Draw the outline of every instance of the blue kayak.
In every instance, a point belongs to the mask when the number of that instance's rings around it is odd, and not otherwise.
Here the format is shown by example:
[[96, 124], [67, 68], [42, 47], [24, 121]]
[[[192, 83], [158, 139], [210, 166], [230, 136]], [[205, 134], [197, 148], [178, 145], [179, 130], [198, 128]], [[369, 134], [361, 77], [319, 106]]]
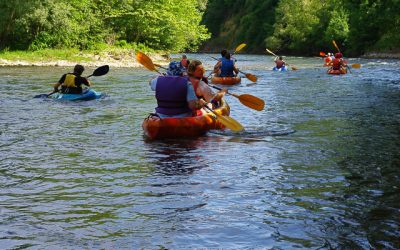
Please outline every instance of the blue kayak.
[[273, 71], [287, 71], [288, 70], [286, 66], [281, 67], [279, 70], [277, 67], [273, 67]]
[[56, 93], [48, 97], [60, 100], [67, 100], [71, 101], [86, 100], [91, 100], [98, 99], [104, 96], [104, 94], [100, 92], [97, 92], [91, 89], [85, 89], [82, 94], [70, 94]]

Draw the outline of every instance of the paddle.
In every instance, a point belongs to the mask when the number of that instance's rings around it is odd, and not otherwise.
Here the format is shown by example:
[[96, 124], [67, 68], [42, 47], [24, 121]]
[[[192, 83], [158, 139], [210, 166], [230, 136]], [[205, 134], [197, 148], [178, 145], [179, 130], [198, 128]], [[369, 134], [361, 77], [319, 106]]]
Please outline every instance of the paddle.
[[[257, 82], [258, 79], [257, 76], [254, 75], [250, 73], [246, 73], [241, 71], [242, 70], [237, 70], [241, 73], [244, 74], [246, 78], [253, 82]], [[209, 56], [212, 58], [218, 61], [219, 61], [218, 59], [212, 56]], [[211, 72], [209, 76], [207, 78], [210, 76], [211, 76], [212, 72]]]
[[325, 57], [326, 55], [326, 53], [324, 52], [320, 52], [319, 54], [320, 56]]
[[[334, 41], [336, 40], [332, 40], [332, 42], [334, 46], [337, 50], [340, 54], [341, 52], [336, 42]], [[348, 69], [349, 73], [352, 73], [349, 66], [346, 64], [346, 68]]]
[[[243, 126], [238, 122], [231, 117], [227, 116], [223, 116], [218, 114], [211, 109], [206, 105], [204, 107], [209, 110], [216, 116], [217, 120], [221, 122], [224, 126], [232, 130], [233, 131], [239, 131], [243, 130]], [[152, 71], [155, 71], [162, 75], [162, 73], [158, 71], [155, 67], [154, 63], [152, 61], [148, 56], [141, 52], [137, 52], [136, 57], [139, 63], [141, 64], [148, 69]]]
[[[275, 57], [279, 57], [271, 51], [267, 48], [266, 47], [266, 51], [271, 54], [275, 56]], [[298, 70], [298, 68], [293, 66], [286, 63], [287, 66], [291, 66], [292, 70]]]
[[[264, 109], [265, 103], [262, 99], [259, 98], [249, 94], [244, 94], [238, 95], [227, 91], [226, 93], [235, 97], [238, 98], [241, 103], [246, 106], [255, 110], [260, 111]], [[208, 85], [218, 90], [223, 90], [220, 88], [212, 85]]]
[[[103, 65], [94, 70], [94, 72], [90, 75], [85, 78], [88, 78], [92, 76], [101, 76], [107, 74], [109, 70], [109, 66], [107, 65]], [[52, 91], [54, 92], [52, 92], [48, 94], [42, 94], [34, 96], [34, 98], [46, 98], [58, 92]]]
[[136, 58], [138, 62], [151, 71], [155, 71], [160, 74], [162, 75], [162, 73], [158, 71], [155, 67], [155, 66], [150, 58], [145, 54], [139, 51], [136, 54]]
[[168, 68], [164, 67], [159, 64], [154, 63], [155, 66], [163, 69], [168, 70]]
[[244, 130], [243, 126], [238, 122], [232, 118], [231, 117], [222, 115], [217, 113], [206, 105], [204, 107], [213, 113], [216, 117], [219, 122], [220, 122], [226, 127], [230, 129], [235, 132], [239, 132], [243, 130]]
[[233, 55], [243, 49], [243, 48], [247, 45], [243, 43], [239, 45], [235, 48], [235, 50], [232, 55]]
[[352, 66], [351, 64], [352, 68], [359, 68], [357, 69], [361, 68], [361, 64], [352, 64]]

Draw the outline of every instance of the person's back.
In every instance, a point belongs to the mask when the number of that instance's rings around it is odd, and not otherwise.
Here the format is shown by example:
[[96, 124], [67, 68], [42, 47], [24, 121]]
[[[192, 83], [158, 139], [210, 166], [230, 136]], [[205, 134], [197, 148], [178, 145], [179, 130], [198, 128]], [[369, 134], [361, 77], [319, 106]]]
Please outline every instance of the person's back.
[[82, 92], [82, 84], [87, 86], [91, 85], [89, 81], [84, 77], [81, 76], [84, 70], [84, 66], [77, 64], [74, 68], [74, 69], [73, 73], [68, 73], [63, 75], [54, 87], [54, 91], [56, 92], [60, 91], [58, 89], [60, 85], [61, 87], [61, 93], [68, 94], [81, 94]]
[[238, 71], [235, 66], [233, 59], [232, 61], [231, 58], [229, 51], [221, 60], [221, 64], [220, 69], [221, 71], [220, 76], [223, 77], [231, 77], [235, 76], [235, 72], [237, 75]]
[[171, 62], [166, 76], [160, 76], [150, 81], [151, 89], [155, 91], [155, 95], [157, 102], [156, 112], [158, 116], [162, 118], [175, 117], [187, 117], [192, 116], [193, 111], [202, 107], [202, 103], [198, 101], [193, 88], [187, 77], [182, 76], [185, 70], [182, 68], [176, 68], [176, 62]]
[[282, 57], [280, 55], [280, 57], [275, 59], [276, 67], [278, 69], [279, 69], [285, 66], [285, 62], [284, 62]]
[[332, 69], [335, 70], [340, 70], [342, 66], [344, 66], [343, 62], [341, 58], [342, 58], [342, 54], [340, 53], [336, 53], [335, 55], [335, 59], [333, 59], [332, 64]]

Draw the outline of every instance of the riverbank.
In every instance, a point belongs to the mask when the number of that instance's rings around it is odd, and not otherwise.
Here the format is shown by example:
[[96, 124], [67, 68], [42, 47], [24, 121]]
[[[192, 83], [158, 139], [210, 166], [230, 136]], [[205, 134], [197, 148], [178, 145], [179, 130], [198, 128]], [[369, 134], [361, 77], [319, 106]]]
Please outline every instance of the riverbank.
[[[1, 52], [0, 55], [0, 66], [57, 66], [64, 67], [73, 66], [79, 63], [89, 67], [97, 67], [108, 64], [111, 67], [120, 67], [118, 68], [126, 67], [128, 68], [139, 67], [143, 66], [137, 62], [135, 55], [135, 51], [131, 49], [117, 49], [102, 51], [81, 51], [72, 49], [70, 50], [58, 50], [48, 49], [50, 50], [32, 51], [23, 51]], [[158, 53], [151, 53], [145, 52], [150, 56], [154, 63], [162, 64], [163, 65], [169, 63], [169, 55], [165, 55]]]
[[368, 52], [361, 56], [361, 58], [372, 59], [400, 59], [400, 51], [396, 51], [398, 52]]

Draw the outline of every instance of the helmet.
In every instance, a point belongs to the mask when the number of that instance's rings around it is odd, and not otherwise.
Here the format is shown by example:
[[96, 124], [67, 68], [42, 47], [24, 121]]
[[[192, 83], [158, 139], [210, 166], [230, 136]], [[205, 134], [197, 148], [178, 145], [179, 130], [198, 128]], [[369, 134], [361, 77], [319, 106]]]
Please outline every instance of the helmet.
[[342, 53], [336, 53], [335, 56], [335, 58], [342, 58], [343, 57]]
[[173, 76], [182, 76], [185, 71], [186, 71], [184, 67], [182, 67], [181, 63], [178, 61], [174, 61], [170, 62], [167, 72], [168, 75]]

